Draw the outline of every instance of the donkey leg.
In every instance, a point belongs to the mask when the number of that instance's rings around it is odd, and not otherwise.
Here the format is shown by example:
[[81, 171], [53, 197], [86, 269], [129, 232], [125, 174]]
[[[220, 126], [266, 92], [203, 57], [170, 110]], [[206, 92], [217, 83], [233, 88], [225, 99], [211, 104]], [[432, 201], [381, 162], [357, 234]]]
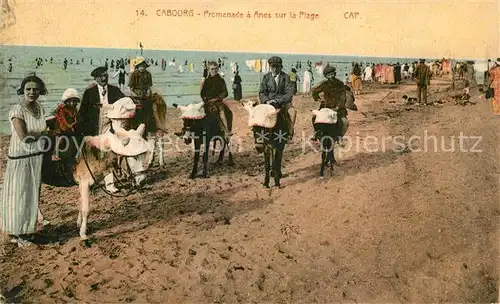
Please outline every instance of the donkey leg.
[[218, 158], [216, 162], [216, 165], [222, 165], [223, 160], [227, 144], [225, 143], [228, 141], [224, 140], [221, 143], [221, 150], [219, 154]]
[[78, 208], [79, 210], [78, 216], [77, 219], [77, 228], [80, 228], [81, 227], [82, 219], [81, 204], [80, 204]]
[[81, 221], [80, 231], [79, 232], [81, 241], [82, 240], [87, 240], [88, 238], [86, 234], [89, 210], [90, 184], [88, 181], [81, 181], [79, 186], [80, 190], [80, 201], [81, 199], [80, 211], [78, 221]]
[[226, 147], [228, 150], [228, 164], [229, 166], [233, 166], [234, 165], [234, 161], [232, 153], [232, 148], [230, 139], [229, 138], [226, 146]]
[[193, 161], [193, 165], [191, 173], [189, 177], [191, 179], [195, 179], [198, 171], [198, 166], [200, 154], [200, 151], [201, 143], [199, 139], [195, 139], [194, 143], [194, 147], [195, 151]]
[[331, 166], [332, 169], [334, 165], [339, 165], [335, 158], [334, 150], [335, 146], [335, 144], [332, 140], [331, 155], [331, 162], [330, 164]]
[[161, 137], [159, 137], [157, 141], [158, 154], [159, 158], [159, 164], [162, 168], [164, 165], [164, 153], [163, 138]]
[[208, 175], [208, 168], [209, 150], [209, 141], [207, 138], [207, 142], [204, 146], [203, 161], [202, 177], [207, 179]]
[[331, 147], [329, 151], [329, 164], [330, 174], [333, 175], [334, 169], [334, 165], [336, 161], [335, 162], [334, 149], [334, 145], [332, 141], [331, 146]]
[[277, 187], [281, 187], [280, 181], [282, 176], [282, 174], [281, 169], [284, 146], [281, 146], [274, 150], [274, 157], [273, 166], [274, 176], [275, 186]]
[[322, 177], [324, 176], [324, 171], [326, 161], [327, 163], [327, 158], [326, 153], [323, 149], [323, 147], [322, 146], [321, 153], [321, 162], [319, 176]]
[[271, 162], [270, 164], [271, 158], [271, 153], [270, 149], [266, 147], [264, 151], [265, 170], [265, 179], [263, 185], [267, 188], [269, 188], [270, 175], [271, 167]]

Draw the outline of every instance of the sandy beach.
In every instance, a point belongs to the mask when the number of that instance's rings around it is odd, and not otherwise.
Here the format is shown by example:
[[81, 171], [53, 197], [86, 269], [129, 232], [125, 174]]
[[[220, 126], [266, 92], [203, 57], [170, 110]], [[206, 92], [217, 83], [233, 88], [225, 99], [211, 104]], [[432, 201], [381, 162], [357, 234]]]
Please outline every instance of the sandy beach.
[[[146, 188], [125, 198], [110, 197], [99, 189], [92, 194], [89, 224], [92, 246], [88, 249], [80, 243], [76, 226], [79, 189], [42, 186], [41, 208], [51, 224], [40, 231], [40, 238], [50, 240], [49, 244], [20, 249], [4, 240], [0, 248], [0, 292], [10, 300], [41, 303], [117, 303], [260, 303], [403, 302], [495, 302], [498, 295], [498, 227], [500, 211], [498, 203], [498, 131], [500, 120], [492, 117], [490, 101], [479, 99], [477, 89], [470, 90], [474, 104], [456, 105], [449, 96], [460, 94], [461, 90], [450, 90], [450, 80], [437, 78], [431, 81], [429, 100], [444, 102], [435, 106], [403, 105], [402, 95], [416, 96], [414, 84], [366, 86], [356, 101], [359, 111], [348, 113], [351, 124], [348, 134], [355, 144], [336, 153], [338, 163], [333, 176], [319, 179], [320, 154], [307, 139], [312, 131], [310, 111], [318, 106], [310, 97], [300, 95], [293, 98], [298, 112], [295, 142], [285, 148], [282, 188], [263, 188], [263, 157], [255, 152], [245, 110], [236, 102], [228, 102], [234, 113], [234, 133], [237, 138], [234, 167], [211, 168], [209, 179], [188, 180], [188, 176], [192, 163], [190, 147], [179, 145], [179, 149], [168, 149], [164, 169], [155, 164]], [[177, 109], [169, 107], [168, 134], [180, 130], [182, 123]], [[444, 151], [430, 140], [426, 144], [420, 139], [432, 135], [448, 150], [453, 143], [456, 151]], [[374, 139], [384, 139], [385, 147], [374, 149]], [[2, 137], [1, 147], [4, 153], [8, 145], [8, 137]], [[400, 136], [402, 145], [384, 138]]]

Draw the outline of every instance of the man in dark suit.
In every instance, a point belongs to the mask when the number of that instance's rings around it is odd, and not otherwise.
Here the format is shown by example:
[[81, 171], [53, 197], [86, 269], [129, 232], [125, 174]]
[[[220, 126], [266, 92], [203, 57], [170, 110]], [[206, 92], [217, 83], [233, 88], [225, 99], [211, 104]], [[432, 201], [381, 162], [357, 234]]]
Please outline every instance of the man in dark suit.
[[266, 104], [270, 104], [277, 108], [280, 108], [284, 114], [288, 114], [287, 120], [289, 127], [289, 139], [292, 139], [294, 132], [294, 126], [296, 118], [296, 111], [292, 104], [292, 100], [294, 93], [293, 83], [291, 81], [289, 75], [282, 71], [283, 66], [281, 57], [272, 56], [268, 61], [271, 71], [263, 76], [260, 86], [259, 93], [259, 97], [260, 103]]
[[84, 136], [95, 136], [104, 133], [109, 129], [110, 123], [106, 115], [110, 105], [124, 96], [118, 87], [108, 84], [108, 75], [106, 67], [98, 67], [91, 72], [91, 76], [95, 78], [96, 84], [92, 85], [84, 91], [80, 108], [78, 121], [80, 133]]

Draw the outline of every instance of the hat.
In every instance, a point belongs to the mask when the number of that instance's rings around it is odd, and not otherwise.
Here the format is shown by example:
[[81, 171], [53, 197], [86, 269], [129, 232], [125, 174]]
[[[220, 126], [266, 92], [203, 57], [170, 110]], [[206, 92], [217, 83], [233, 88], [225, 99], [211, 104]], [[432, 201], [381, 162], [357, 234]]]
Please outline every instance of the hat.
[[420, 62], [425, 62], [425, 59], [420, 59]]
[[323, 71], [323, 75], [326, 77], [327, 75], [332, 73], [336, 74], [336, 68], [332, 66], [329, 65], [325, 67]]
[[95, 78], [104, 73], [107, 72], [107, 68], [102, 66], [100, 67], [98, 67], [91, 72], [91, 76]]
[[149, 64], [146, 62], [144, 57], [140, 56], [138, 56], [135, 61], [135, 65], [133, 66], [137, 67], [142, 64], [146, 66], [147, 67], [149, 67]]
[[496, 62], [497, 65], [500, 65], [500, 58], [497, 58], [495, 62]]
[[123, 128], [116, 130], [112, 133], [108, 131], [105, 133], [97, 136], [93, 136], [88, 139], [89, 144], [101, 150], [108, 151], [110, 150], [119, 155], [128, 156], [136, 156], [151, 150], [154, 148], [153, 143], [145, 140], [142, 136], [145, 130], [145, 125], [141, 124], [136, 130], [124, 130]]
[[110, 145], [112, 150], [117, 154], [125, 156], [136, 156], [154, 149], [154, 144], [145, 140], [142, 136], [145, 130], [145, 124], [143, 123], [135, 130], [132, 129], [127, 131], [123, 129], [115, 130], [115, 135], [110, 137]]
[[62, 96], [61, 101], [64, 102], [69, 99], [74, 98], [80, 99], [79, 95], [76, 89], [72, 88], [67, 88], [69, 89], [66, 89]]
[[135, 115], [136, 110], [136, 106], [132, 99], [129, 97], [124, 97], [111, 104], [112, 109], [111, 107], [110, 111], [106, 114], [109, 119], [126, 119], [133, 118]]
[[275, 56], [271, 57], [268, 61], [268, 64], [271, 65], [276, 64], [282, 66], [282, 59], [280, 57]]

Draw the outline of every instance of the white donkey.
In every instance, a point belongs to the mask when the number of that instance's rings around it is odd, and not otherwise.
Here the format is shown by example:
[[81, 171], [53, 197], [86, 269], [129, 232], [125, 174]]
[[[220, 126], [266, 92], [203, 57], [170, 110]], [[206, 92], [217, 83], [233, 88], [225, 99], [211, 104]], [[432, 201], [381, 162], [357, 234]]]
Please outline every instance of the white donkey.
[[115, 130], [115, 135], [105, 134], [97, 136], [88, 136], [84, 138], [80, 154], [77, 158], [74, 170], [73, 177], [76, 183], [78, 183], [80, 191], [80, 204], [77, 225], [81, 229], [79, 230], [81, 240], [87, 240], [88, 238], [86, 233], [88, 217], [90, 209], [90, 187], [95, 183], [104, 178], [105, 174], [114, 169], [116, 156], [125, 156], [126, 159], [125, 170], [129, 168], [135, 185], [142, 186], [146, 180], [146, 172], [152, 161], [154, 150], [154, 145], [142, 138], [145, 128], [143, 123], [135, 130], [126, 131], [123, 129]]

